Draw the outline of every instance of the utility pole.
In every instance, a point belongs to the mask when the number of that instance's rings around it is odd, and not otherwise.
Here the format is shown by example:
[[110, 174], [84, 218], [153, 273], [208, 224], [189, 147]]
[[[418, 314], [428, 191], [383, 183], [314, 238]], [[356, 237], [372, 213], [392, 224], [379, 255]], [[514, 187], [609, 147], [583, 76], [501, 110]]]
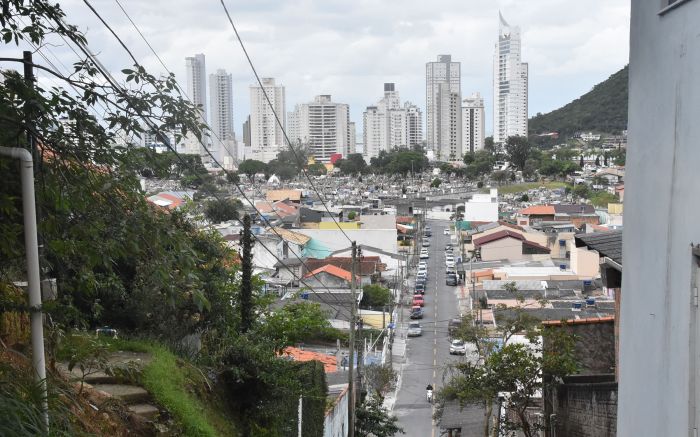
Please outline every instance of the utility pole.
[[355, 277], [355, 267], [357, 252], [356, 242], [352, 241], [351, 284], [351, 307], [349, 341], [349, 364], [348, 387], [348, 437], [355, 437], [355, 402], [354, 379], [354, 357], [356, 312], [355, 310], [356, 302]]
[[[361, 406], [363, 389], [362, 380], [362, 370], [364, 362], [364, 355], [366, 343], [362, 336], [363, 322], [361, 317], [357, 317], [358, 340], [360, 340], [360, 346], [358, 350], [357, 377], [357, 390], [355, 399], [357, 407]], [[355, 264], [358, 259], [362, 261], [362, 249], [360, 246], [356, 251]], [[358, 269], [354, 267], [353, 272], [356, 272]], [[353, 276], [353, 281], [355, 280], [356, 276]]]

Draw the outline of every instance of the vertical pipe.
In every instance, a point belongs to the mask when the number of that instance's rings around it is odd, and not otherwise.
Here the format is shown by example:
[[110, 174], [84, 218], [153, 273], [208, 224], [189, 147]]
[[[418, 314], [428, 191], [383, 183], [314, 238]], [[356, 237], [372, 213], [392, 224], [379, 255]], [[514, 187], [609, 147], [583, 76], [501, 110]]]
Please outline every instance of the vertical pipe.
[[25, 244], [27, 268], [27, 275], [31, 321], [32, 362], [35, 372], [35, 379], [41, 385], [42, 393], [42, 411], [45, 430], [48, 434], [49, 421], [44, 347], [41, 292], [40, 287], [40, 277], [34, 184], [33, 160], [30, 152], [25, 149], [0, 147], [0, 155], [21, 160], [21, 177]]
[[355, 308], [356, 304], [355, 289], [355, 273], [356, 251], [357, 249], [355, 240], [352, 244], [351, 282], [351, 309], [349, 339], [349, 364], [348, 387], [348, 437], [354, 437], [355, 433], [354, 421], [355, 415], [354, 366], [354, 347], [355, 337], [354, 333], [355, 329]]

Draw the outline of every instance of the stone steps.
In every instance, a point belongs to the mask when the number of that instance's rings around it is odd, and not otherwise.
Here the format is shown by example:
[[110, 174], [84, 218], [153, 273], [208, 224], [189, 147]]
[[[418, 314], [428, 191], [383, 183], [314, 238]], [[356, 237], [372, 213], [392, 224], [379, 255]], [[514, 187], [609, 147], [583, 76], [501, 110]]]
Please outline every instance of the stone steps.
[[155, 406], [151, 404], [133, 404], [128, 406], [129, 411], [146, 419], [152, 420], [156, 418], [161, 411]]
[[116, 398], [121, 400], [128, 405], [132, 405], [147, 402], [150, 400], [150, 395], [148, 391], [139, 386], [118, 384], [94, 384], [93, 388], [104, 392]]

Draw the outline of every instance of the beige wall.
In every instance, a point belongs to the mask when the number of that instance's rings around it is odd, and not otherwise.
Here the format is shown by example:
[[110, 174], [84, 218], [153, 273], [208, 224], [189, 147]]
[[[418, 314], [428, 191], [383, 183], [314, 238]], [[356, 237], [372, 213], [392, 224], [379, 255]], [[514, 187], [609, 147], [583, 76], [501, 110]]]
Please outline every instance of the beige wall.
[[589, 250], [585, 248], [580, 248], [572, 247], [570, 261], [571, 268], [578, 276], [592, 278], [600, 276], [599, 257], [598, 252]]
[[499, 240], [487, 243], [481, 247], [481, 259], [484, 261], [488, 261], [505, 259], [512, 260], [518, 260], [523, 259], [522, 250], [522, 242], [519, 240], [511, 237], [507, 237]]

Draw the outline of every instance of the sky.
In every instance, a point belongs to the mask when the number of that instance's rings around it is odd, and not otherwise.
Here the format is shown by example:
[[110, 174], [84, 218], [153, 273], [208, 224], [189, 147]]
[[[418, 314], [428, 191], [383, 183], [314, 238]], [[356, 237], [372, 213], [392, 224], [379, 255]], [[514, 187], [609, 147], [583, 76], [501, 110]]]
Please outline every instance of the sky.
[[[437, 54], [451, 54], [453, 61], [461, 62], [463, 97], [478, 91], [485, 97], [487, 135], [492, 129], [492, 57], [498, 34], [498, 11], [513, 26], [519, 26], [522, 34], [522, 60], [529, 63], [529, 112], [531, 116], [553, 110], [573, 100], [628, 63], [630, 0], [352, 0], [225, 0], [260, 77], [273, 77], [286, 88], [287, 111], [292, 110], [295, 104], [309, 102], [318, 94], [331, 94], [334, 101], [350, 104], [351, 120], [356, 122], [358, 142], [362, 136], [362, 111], [382, 98], [384, 82], [394, 82], [402, 100], [409, 100], [425, 110], [425, 63], [436, 60]], [[241, 138], [242, 124], [249, 112], [249, 85], [254, 82], [254, 77], [218, 0], [119, 0], [167, 66], [185, 88], [185, 57], [205, 53], [207, 74], [222, 68], [233, 75], [234, 122], [237, 138]], [[85, 31], [91, 48], [108, 68], [116, 72], [133, 64], [126, 53], [81, 0], [65, 0], [61, 4], [67, 13], [66, 20]], [[139, 61], [153, 74], [165, 71], [113, 0], [89, 0], [95, 8], [124, 40]], [[54, 55], [69, 67], [76, 59], [75, 55], [58, 41], [42, 50], [50, 50], [47, 56], [55, 62]], [[16, 56], [15, 47], [3, 46], [0, 50], [3, 56]]]

